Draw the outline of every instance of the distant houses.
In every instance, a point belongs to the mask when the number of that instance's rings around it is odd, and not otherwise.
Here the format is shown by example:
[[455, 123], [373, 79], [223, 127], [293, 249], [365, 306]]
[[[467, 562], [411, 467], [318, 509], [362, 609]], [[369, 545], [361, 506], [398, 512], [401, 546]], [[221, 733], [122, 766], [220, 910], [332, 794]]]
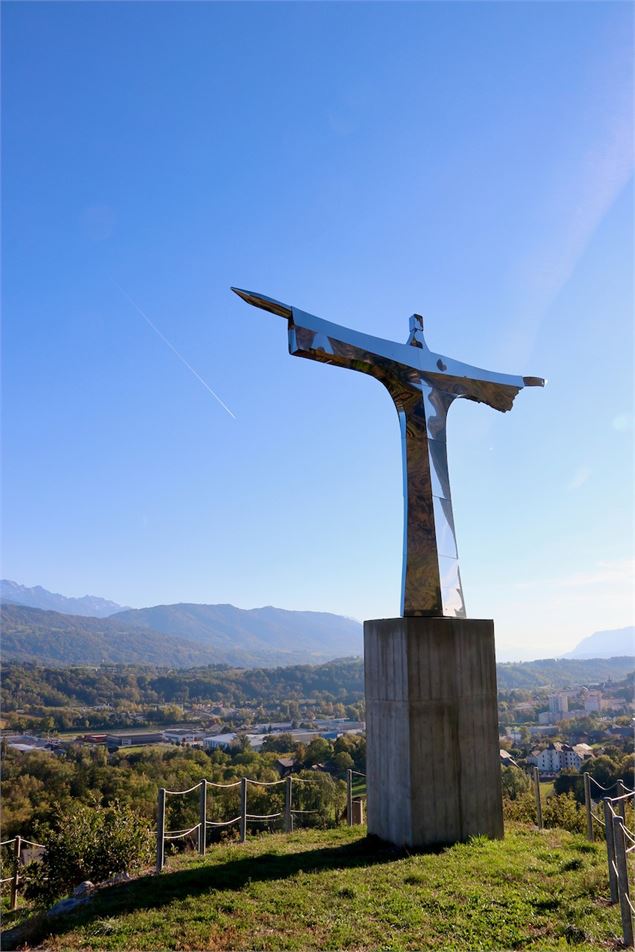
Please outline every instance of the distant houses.
[[544, 750], [534, 750], [531, 755], [527, 758], [527, 762], [536, 765], [541, 775], [554, 775], [564, 770], [574, 770], [579, 771], [584, 762], [593, 756], [592, 748], [588, 744], [582, 743], [571, 746], [564, 743], [552, 742]]

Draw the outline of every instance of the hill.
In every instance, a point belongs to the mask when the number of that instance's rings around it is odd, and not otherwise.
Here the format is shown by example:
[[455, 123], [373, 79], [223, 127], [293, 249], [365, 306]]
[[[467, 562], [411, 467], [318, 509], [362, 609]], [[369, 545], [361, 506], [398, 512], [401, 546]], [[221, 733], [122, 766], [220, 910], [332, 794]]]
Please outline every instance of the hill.
[[25, 927], [19, 935], [3, 937], [3, 949], [40, 946], [49, 950], [136, 949], [293, 950], [355, 949], [359, 952], [416, 950], [533, 949], [564, 949], [572, 942], [582, 952], [613, 947], [620, 930], [619, 906], [608, 906], [604, 847], [558, 829], [538, 831], [515, 824], [502, 841], [475, 840], [440, 851], [410, 854], [368, 839], [362, 826], [250, 837], [245, 845], [213, 845], [204, 859], [184, 856], [170, 858], [167, 871], [101, 890], [93, 901], [69, 914]]
[[184, 667], [200, 664], [207, 664], [214, 660], [211, 652], [196, 644], [173, 638], [146, 628], [137, 628], [110, 618], [101, 619], [84, 616], [76, 616], [6, 603], [0, 609], [3, 660], [39, 662], [52, 665], [66, 664], [139, 663]]
[[100, 597], [89, 595], [81, 597], [67, 597], [47, 590], [40, 586], [28, 587], [4, 578], [0, 583], [0, 600], [4, 603], [11, 603], [23, 605], [29, 607], [83, 616], [104, 618], [124, 609], [122, 605]]
[[612, 680], [621, 680], [635, 669], [635, 657], [631, 656], [624, 657], [584, 659], [546, 659], [528, 662], [502, 663], [497, 664], [497, 678], [499, 690], [507, 690], [515, 688], [525, 688], [529, 689], [543, 687], [564, 688]]
[[[2, 606], [3, 656], [5, 660], [37, 662], [44, 665], [117, 663], [142, 664], [184, 668], [198, 665], [221, 664], [249, 668], [324, 662], [346, 654], [349, 646], [354, 643], [361, 652], [361, 625], [339, 616], [308, 612], [287, 612], [274, 608], [245, 611], [228, 606], [165, 606], [135, 611], [126, 611], [101, 619], [66, 614], [7, 603]], [[160, 628], [150, 625], [149, 619], [155, 619]], [[359, 629], [359, 638], [356, 644], [353, 633]]]
[[635, 629], [632, 625], [621, 629], [608, 630], [596, 632], [580, 641], [574, 649], [562, 657], [569, 659], [605, 658], [629, 655], [635, 654]]
[[182, 603], [173, 605], [163, 605], [121, 612], [114, 616], [117, 620], [136, 626], [141, 626], [199, 643], [214, 651], [218, 661], [233, 664], [245, 663], [239, 652], [252, 659], [252, 664], [284, 664], [318, 662], [344, 656], [361, 655], [363, 650], [363, 631], [359, 622], [335, 614], [305, 611], [290, 611], [270, 606], [247, 610], [227, 604], [211, 605]]

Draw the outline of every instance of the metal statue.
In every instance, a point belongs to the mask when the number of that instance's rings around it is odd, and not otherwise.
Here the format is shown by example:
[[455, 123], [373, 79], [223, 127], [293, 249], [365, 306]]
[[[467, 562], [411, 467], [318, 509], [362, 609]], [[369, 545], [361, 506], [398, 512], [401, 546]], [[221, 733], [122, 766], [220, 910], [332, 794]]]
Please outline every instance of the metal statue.
[[288, 322], [289, 350], [291, 354], [367, 373], [377, 378], [389, 391], [398, 412], [402, 438], [404, 494], [404, 530], [401, 611], [404, 616], [441, 616], [466, 617], [459, 567], [448, 472], [446, 440], [446, 418], [449, 407], [457, 397], [482, 402], [500, 411], [510, 411], [516, 394], [525, 386], [545, 386], [542, 378], [505, 375], [480, 369], [430, 351], [424, 339], [423, 318], [415, 313], [410, 319], [410, 334], [405, 344], [382, 339], [334, 324], [260, 294], [232, 288], [234, 292], [250, 304], [286, 318]]

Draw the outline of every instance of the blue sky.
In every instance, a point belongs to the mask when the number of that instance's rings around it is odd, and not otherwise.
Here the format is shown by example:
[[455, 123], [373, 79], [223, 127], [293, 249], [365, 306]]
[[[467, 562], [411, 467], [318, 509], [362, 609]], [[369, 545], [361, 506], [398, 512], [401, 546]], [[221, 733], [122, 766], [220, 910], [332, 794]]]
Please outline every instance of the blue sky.
[[[249, 307], [229, 292], [230, 284], [257, 290], [326, 318], [384, 337], [406, 340], [410, 313], [424, 313], [430, 348], [491, 370], [549, 377], [548, 389], [522, 391], [509, 415], [459, 400], [451, 410], [447, 439], [467, 614], [495, 618], [498, 642], [510, 656], [544, 656], [566, 650], [592, 631], [631, 623], [633, 354], [632, 7], [625, 3], [7, 3], [3, 4], [3, 150], [4, 576], [67, 594], [97, 593], [131, 606], [188, 601], [335, 611], [362, 619], [398, 614], [402, 519], [400, 435], [391, 401], [374, 379], [288, 356], [284, 321]], [[231, 417], [142, 318], [130, 297], [233, 412]]]

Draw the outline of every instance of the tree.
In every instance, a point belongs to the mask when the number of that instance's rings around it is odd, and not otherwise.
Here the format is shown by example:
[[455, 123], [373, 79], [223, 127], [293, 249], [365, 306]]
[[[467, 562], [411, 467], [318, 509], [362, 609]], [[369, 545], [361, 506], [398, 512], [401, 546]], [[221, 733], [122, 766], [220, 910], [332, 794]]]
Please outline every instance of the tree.
[[337, 776], [344, 776], [347, 770], [354, 768], [354, 761], [350, 754], [344, 751], [340, 751], [334, 755], [330, 762], [330, 764]]
[[311, 766], [316, 764], [323, 763], [331, 759], [333, 752], [333, 747], [330, 742], [323, 738], [317, 737], [308, 745], [304, 761], [305, 766]]
[[517, 800], [529, 791], [531, 786], [529, 777], [519, 768], [512, 766], [507, 767], [503, 766], [501, 769], [501, 778], [503, 797], [510, 800]]

